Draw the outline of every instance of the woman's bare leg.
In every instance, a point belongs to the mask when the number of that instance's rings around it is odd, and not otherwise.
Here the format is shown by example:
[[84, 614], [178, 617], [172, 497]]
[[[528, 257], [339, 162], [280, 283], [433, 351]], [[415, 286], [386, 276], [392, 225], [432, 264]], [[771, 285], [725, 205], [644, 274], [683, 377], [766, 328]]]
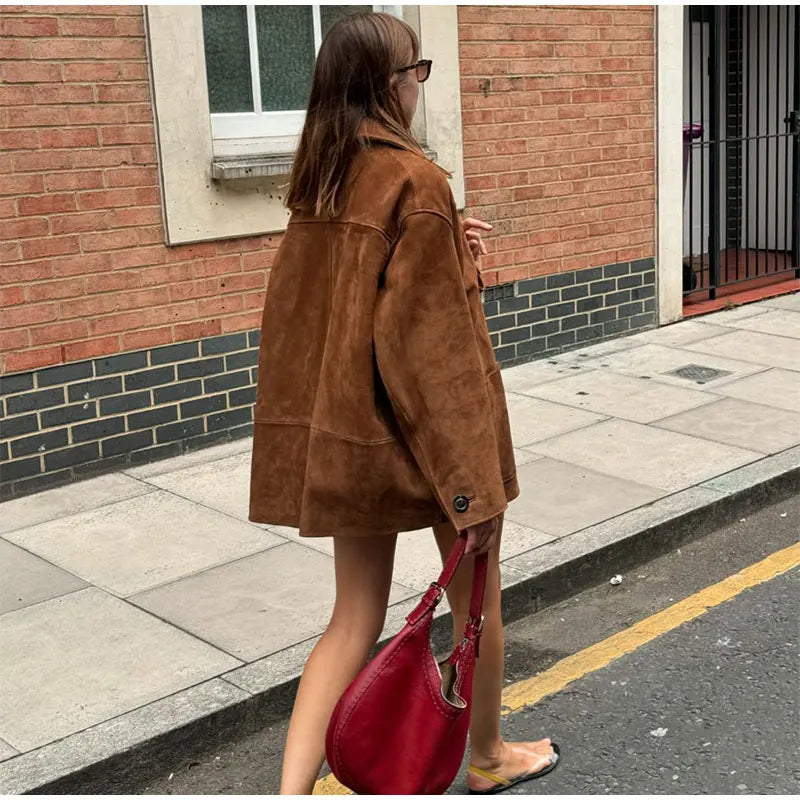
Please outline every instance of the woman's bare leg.
[[307, 661], [299, 686], [289, 727], [283, 763], [281, 794], [311, 794], [325, 756], [325, 735], [332, 712], [339, 698], [364, 665], [383, 628], [391, 583], [397, 535], [382, 535], [373, 537], [355, 538], [338, 537], [334, 541], [336, 584], [336, 601], [330, 624]]
[[[490, 552], [483, 611], [485, 620], [474, 679], [470, 727], [471, 764], [507, 778], [543, 768], [548, 764], [552, 751], [550, 740], [512, 745], [504, 742], [500, 732], [500, 714], [504, 675], [504, 635], [502, 619], [499, 558], [500, 536], [496, 546]], [[455, 642], [461, 641], [468, 613], [474, 570], [474, 558], [467, 556], [459, 568], [448, 590], [448, 599], [453, 613]], [[457, 533], [451, 523], [443, 523], [433, 528], [443, 560], [447, 556], [456, 539]], [[491, 781], [469, 774], [468, 779], [471, 787], [475, 789], [490, 788]]]

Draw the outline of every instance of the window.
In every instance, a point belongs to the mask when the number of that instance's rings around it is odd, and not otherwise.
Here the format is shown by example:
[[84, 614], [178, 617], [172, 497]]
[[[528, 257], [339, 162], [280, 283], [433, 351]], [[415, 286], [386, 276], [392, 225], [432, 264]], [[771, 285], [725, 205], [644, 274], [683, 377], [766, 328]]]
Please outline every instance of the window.
[[291, 150], [302, 128], [316, 54], [327, 31], [341, 16], [365, 10], [382, 10], [383, 6], [361, 5], [265, 5], [225, 6], [202, 6], [203, 30], [209, 103], [214, 141], [251, 139], [249, 148], [240, 141], [238, 151], [253, 150], [253, 145], [276, 152]]

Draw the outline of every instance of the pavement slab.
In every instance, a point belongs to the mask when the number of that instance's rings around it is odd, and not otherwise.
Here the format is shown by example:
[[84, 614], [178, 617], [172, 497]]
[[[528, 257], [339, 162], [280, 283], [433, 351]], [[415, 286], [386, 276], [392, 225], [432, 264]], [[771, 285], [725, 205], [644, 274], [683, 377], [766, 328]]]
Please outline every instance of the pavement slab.
[[9, 533], [6, 538], [58, 566], [116, 595], [124, 597], [233, 559], [272, 547], [283, 542], [279, 537], [251, 525], [243, 523], [163, 491], [156, 491], [130, 499]]
[[[608, 418], [601, 415], [571, 407], [562, 403], [552, 402], [511, 392], [506, 396], [513, 441], [517, 447], [526, 447], [536, 442], [573, 430], [588, 426]], [[555, 396], [560, 399], [564, 394], [556, 389]], [[548, 383], [539, 387], [539, 391], [554, 384]], [[565, 378], [553, 383], [559, 386]]]
[[533, 527], [555, 536], [561, 536], [650, 502], [663, 495], [664, 490], [603, 474], [581, 466], [547, 458], [543, 458], [519, 469], [518, 474], [522, 493], [510, 506], [506, 516], [509, 520]]
[[790, 411], [800, 411], [800, 372], [788, 370], [770, 369], [746, 378], [730, 382], [718, 387], [710, 387], [709, 391], [722, 395], [749, 401]]
[[604, 415], [598, 421], [612, 416], [636, 422], [647, 423], [713, 402], [714, 398], [703, 392], [676, 386], [667, 386], [637, 377], [616, 374], [605, 371], [595, 370], [542, 385], [531, 390], [531, 394], [542, 399], [556, 401]]
[[763, 303], [759, 304], [770, 308], [780, 308], [800, 312], [800, 292], [794, 292], [796, 293], [777, 297], [766, 300]]
[[156, 618], [96, 588], [91, 587], [0, 616], [4, 656], [0, 661], [0, 737], [20, 751], [31, 750], [236, 667], [240, 661]]
[[[283, 545], [218, 566], [131, 597], [131, 602], [243, 661], [251, 661], [323, 632], [329, 621], [335, 595], [333, 559], [307, 548], [288, 543]], [[414, 594], [411, 589], [394, 584], [389, 602], [397, 602]]]
[[537, 444], [531, 448], [546, 456], [629, 481], [634, 481], [669, 492], [677, 491], [760, 458], [761, 454], [751, 451], [696, 438], [682, 433], [677, 433], [618, 419], [614, 419]]
[[80, 482], [81, 491], [75, 491], [73, 484], [3, 502], [0, 517], [0, 534], [31, 526], [114, 503], [118, 501], [142, 495], [152, 491], [154, 487], [121, 473], [112, 473]]
[[763, 313], [730, 322], [724, 321], [719, 324], [735, 328], [797, 339], [800, 338], [800, 312], [780, 309], [773, 309]]
[[726, 335], [688, 345], [687, 350], [716, 357], [735, 359], [759, 365], [767, 365], [784, 369], [800, 371], [800, 341], [784, 336], [776, 336], [748, 330], [736, 330]]
[[727, 398], [718, 401], [710, 406], [681, 413], [655, 423], [656, 427], [678, 432], [689, 433], [694, 436], [765, 454], [776, 453], [800, 443], [800, 413], [744, 401]]
[[79, 578], [53, 565], [41, 558], [7, 541], [0, 539], [0, 562], [3, 566], [2, 573], [3, 579], [0, 583], [0, 615], [21, 608], [86, 587], [87, 583]]

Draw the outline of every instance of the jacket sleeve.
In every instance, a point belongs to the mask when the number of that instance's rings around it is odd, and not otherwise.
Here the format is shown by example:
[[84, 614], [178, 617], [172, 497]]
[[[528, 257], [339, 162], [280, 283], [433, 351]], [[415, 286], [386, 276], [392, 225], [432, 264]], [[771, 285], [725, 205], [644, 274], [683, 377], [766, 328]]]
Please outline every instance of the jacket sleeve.
[[443, 509], [458, 531], [503, 513], [507, 505], [498, 452], [492, 410], [451, 223], [444, 215], [434, 211], [413, 211], [404, 218], [398, 238], [383, 275], [376, 302], [373, 337], [378, 370], [389, 397], [402, 434]]

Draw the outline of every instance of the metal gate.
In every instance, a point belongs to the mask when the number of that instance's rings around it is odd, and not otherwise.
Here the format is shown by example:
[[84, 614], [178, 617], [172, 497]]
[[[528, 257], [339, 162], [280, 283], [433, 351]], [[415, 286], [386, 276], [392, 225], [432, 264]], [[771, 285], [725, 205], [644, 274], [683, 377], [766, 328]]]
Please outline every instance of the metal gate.
[[706, 291], [713, 300], [718, 288], [743, 281], [790, 273], [800, 277], [800, 12], [797, 6], [730, 6], [694, 5], [685, 7], [684, 48], [684, 293]]

